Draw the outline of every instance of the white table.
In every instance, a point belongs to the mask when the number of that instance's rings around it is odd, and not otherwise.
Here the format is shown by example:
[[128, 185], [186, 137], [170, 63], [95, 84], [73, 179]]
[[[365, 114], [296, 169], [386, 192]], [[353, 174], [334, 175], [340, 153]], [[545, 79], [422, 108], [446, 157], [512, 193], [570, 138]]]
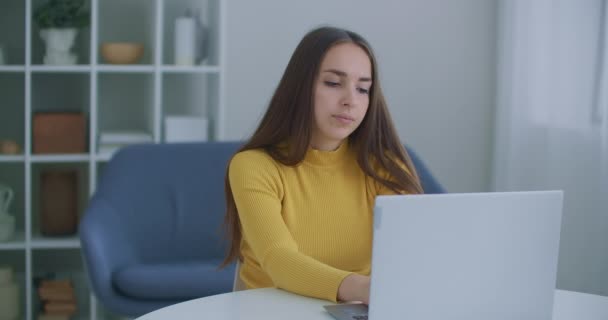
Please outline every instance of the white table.
[[[282, 290], [270, 288], [263, 288], [229, 293], [197, 299], [170, 306], [150, 313], [139, 318], [139, 320], [164, 320], [169, 319], [194, 320], [209, 319], [226, 320], [239, 319], [254, 320], [261, 319], [266, 320], [279, 319], [334, 320], [323, 308], [323, 305], [331, 304], [330, 302], [296, 295]], [[560, 290], [556, 290], [554, 304], [554, 315], [553, 320], [608, 320], [608, 297], [599, 296]]]

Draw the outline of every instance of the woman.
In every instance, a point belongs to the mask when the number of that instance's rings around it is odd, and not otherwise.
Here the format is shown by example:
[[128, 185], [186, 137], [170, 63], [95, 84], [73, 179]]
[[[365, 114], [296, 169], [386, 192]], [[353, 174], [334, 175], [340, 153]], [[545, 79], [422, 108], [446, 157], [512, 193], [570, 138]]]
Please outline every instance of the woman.
[[377, 195], [411, 193], [422, 193], [418, 177], [396, 133], [380, 88], [375, 58], [369, 45], [359, 34], [336, 28], [324, 27], [309, 32], [301, 41], [293, 54], [259, 127], [248, 141], [231, 160], [226, 179], [227, 211], [225, 221], [231, 244], [224, 265], [237, 259], [241, 260], [240, 278], [248, 288], [277, 287], [303, 295], [335, 301], [360, 301], [367, 303], [369, 299], [373, 213], [374, 200]]

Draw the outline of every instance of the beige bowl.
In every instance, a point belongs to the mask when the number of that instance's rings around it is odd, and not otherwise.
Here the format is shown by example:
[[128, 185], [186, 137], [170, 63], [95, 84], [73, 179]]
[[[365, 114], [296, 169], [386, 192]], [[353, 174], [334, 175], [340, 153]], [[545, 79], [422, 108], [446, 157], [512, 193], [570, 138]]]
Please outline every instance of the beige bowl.
[[114, 64], [133, 64], [137, 62], [142, 56], [144, 51], [144, 47], [142, 43], [122, 42], [107, 42], [101, 44], [101, 54], [103, 58], [107, 63]]

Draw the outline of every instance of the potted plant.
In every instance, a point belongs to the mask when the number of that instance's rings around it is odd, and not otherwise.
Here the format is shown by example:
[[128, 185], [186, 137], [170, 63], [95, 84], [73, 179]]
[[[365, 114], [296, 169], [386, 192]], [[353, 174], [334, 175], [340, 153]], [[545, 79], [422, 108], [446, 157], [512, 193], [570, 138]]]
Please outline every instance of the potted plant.
[[77, 63], [77, 55], [70, 52], [77, 34], [78, 29], [88, 26], [89, 22], [89, 14], [84, 7], [84, 0], [50, 0], [36, 8], [33, 18], [40, 30], [40, 35], [46, 45], [46, 52], [44, 58], [44, 64], [63, 65], [72, 65]]

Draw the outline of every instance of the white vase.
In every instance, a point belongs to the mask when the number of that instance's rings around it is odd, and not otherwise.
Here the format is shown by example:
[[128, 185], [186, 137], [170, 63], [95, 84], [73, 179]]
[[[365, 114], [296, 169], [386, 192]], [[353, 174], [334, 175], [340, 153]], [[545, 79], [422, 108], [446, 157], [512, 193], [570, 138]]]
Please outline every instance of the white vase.
[[21, 307], [19, 301], [19, 287], [15, 282], [13, 278], [13, 272], [11, 268], [5, 267], [0, 267], [0, 320], [16, 320], [19, 316], [19, 310]]
[[200, 10], [192, 16], [190, 9], [183, 16], [176, 18], [174, 26], [174, 57], [176, 65], [187, 66], [191, 66], [197, 64], [201, 64], [207, 56], [206, 41], [207, 43], [207, 29], [202, 20]]
[[0, 243], [12, 240], [14, 236], [16, 226], [15, 217], [6, 213], [0, 213]]
[[46, 50], [43, 62], [47, 65], [75, 65], [77, 62], [77, 55], [70, 52], [75, 40], [77, 33], [77, 28], [49, 28], [40, 30], [40, 36], [44, 41], [46, 46]]

